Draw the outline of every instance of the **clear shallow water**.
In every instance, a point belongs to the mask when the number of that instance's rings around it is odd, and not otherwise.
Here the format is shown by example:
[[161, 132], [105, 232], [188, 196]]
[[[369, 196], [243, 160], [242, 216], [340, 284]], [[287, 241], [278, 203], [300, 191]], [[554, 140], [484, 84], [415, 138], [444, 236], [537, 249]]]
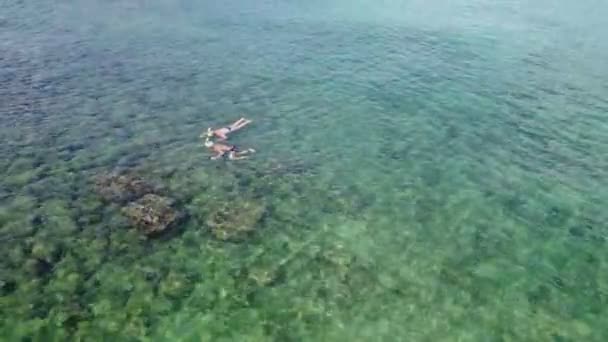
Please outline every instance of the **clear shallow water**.
[[[254, 5], [241, 1], [165, 4], [159, 1], [122, 3], [89, 1], [80, 5], [7, 2], [0, 13], [1, 170], [2, 333], [10, 339], [117, 338], [124, 340], [346, 340], [606, 340], [608, 277], [606, 191], [608, 133], [604, 116], [608, 107], [608, 50], [602, 23], [608, 8], [599, 2], [580, 5], [523, 2], [455, 1], [449, 5], [391, 1], [383, 3], [262, 2]], [[90, 185], [95, 173], [115, 169], [137, 169], [140, 174], [164, 184], [190, 216], [177, 236], [147, 242], [129, 226], [116, 207], [101, 201]], [[255, 235], [243, 243], [223, 243], [210, 235], [206, 220], [214, 205], [245, 197], [265, 204], [267, 212]], [[210, 162], [197, 139], [200, 130], [236, 119], [243, 114], [255, 123], [233, 137], [237, 144], [260, 150], [253, 160], [240, 163]], [[278, 160], [295, 171], [268, 175]], [[36, 269], [39, 258], [49, 260], [48, 269]]]

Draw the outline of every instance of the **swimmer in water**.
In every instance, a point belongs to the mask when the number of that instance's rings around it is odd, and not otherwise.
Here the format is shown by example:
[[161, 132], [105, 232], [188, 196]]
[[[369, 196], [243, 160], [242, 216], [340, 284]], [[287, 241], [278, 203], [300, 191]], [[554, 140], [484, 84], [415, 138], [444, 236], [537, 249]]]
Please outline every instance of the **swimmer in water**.
[[206, 138], [217, 137], [219, 141], [224, 141], [228, 139], [228, 134], [237, 131], [252, 122], [244, 118], [240, 118], [240, 119], [228, 126], [217, 129], [208, 128], [207, 131], [201, 134], [201, 138]]
[[246, 154], [255, 153], [255, 150], [253, 149], [240, 150], [237, 146], [215, 143], [207, 137], [203, 145], [216, 154], [209, 159], [216, 160], [222, 157], [227, 156], [231, 160], [238, 160], [245, 159], [247, 158]]

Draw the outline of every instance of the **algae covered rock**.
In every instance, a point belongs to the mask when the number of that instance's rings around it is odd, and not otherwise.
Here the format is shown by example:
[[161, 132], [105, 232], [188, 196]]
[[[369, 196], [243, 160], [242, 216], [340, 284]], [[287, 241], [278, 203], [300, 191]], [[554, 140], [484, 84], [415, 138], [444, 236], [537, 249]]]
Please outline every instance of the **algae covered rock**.
[[32, 243], [31, 248], [30, 255], [34, 258], [39, 260], [43, 260], [49, 263], [55, 263], [59, 261], [65, 252], [63, 244], [61, 243], [51, 241], [48, 239], [40, 240]]
[[282, 275], [280, 268], [279, 269], [261, 268], [255, 268], [248, 271], [247, 279], [253, 282], [256, 286], [260, 287], [264, 287], [272, 285], [277, 282], [277, 281]]
[[155, 193], [159, 190], [157, 186], [137, 176], [128, 174], [105, 173], [96, 176], [94, 180], [96, 192], [104, 199], [111, 202], [126, 203], [140, 198], [147, 194]]
[[185, 275], [175, 272], [170, 272], [160, 283], [158, 288], [159, 293], [169, 298], [181, 298], [187, 295], [192, 289], [193, 285]]
[[224, 241], [239, 241], [244, 239], [256, 229], [266, 210], [265, 205], [252, 201], [238, 201], [227, 203], [212, 213], [206, 222], [211, 229], [212, 234], [218, 239]]
[[140, 199], [127, 205], [122, 211], [125, 216], [129, 219], [133, 226], [140, 230], [145, 234], [149, 236], [159, 235], [175, 227], [184, 215], [173, 207], [174, 203], [172, 199], [154, 194], [147, 194]]
[[353, 266], [355, 260], [354, 256], [347, 252], [342, 244], [337, 244], [332, 248], [326, 249], [321, 252], [318, 259], [328, 266], [332, 270], [332, 274], [337, 277], [342, 281], [346, 281]]

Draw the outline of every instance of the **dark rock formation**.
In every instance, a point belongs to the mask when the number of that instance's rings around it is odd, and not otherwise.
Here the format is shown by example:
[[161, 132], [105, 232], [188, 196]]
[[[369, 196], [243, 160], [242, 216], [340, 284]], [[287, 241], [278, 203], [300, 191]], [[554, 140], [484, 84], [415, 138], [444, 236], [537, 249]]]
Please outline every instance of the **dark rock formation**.
[[166, 232], [175, 227], [184, 216], [183, 214], [173, 207], [174, 201], [169, 198], [153, 194], [147, 194], [140, 199], [125, 206], [122, 210], [123, 214], [129, 219], [133, 226], [141, 231], [148, 236], [155, 236]]

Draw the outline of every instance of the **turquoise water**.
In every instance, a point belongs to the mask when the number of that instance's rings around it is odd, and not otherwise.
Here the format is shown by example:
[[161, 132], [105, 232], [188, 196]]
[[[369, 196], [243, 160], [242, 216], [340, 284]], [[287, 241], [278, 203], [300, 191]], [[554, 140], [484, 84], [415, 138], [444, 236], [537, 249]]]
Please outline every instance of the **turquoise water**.
[[[607, 181], [608, 171], [608, 79], [607, 4], [597, 1], [575, 4], [540, 1], [349, 1], [136, 1], [26, 2], [10, 0], [0, 3], [0, 169], [3, 177], [0, 186], [0, 334], [5, 340], [246, 341], [607, 341], [608, 335]], [[172, 235], [146, 240], [121, 214], [120, 206], [103, 200], [94, 190], [94, 175], [114, 170], [129, 171], [163, 185], [187, 217]], [[255, 122], [230, 138], [235, 144], [259, 150], [252, 159], [238, 162], [210, 161], [198, 137], [201, 131], [231, 122], [244, 115]], [[216, 239], [208, 221], [220, 207], [242, 207], [245, 202], [264, 207], [264, 216], [253, 225], [254, 233], [237, 242]]]

